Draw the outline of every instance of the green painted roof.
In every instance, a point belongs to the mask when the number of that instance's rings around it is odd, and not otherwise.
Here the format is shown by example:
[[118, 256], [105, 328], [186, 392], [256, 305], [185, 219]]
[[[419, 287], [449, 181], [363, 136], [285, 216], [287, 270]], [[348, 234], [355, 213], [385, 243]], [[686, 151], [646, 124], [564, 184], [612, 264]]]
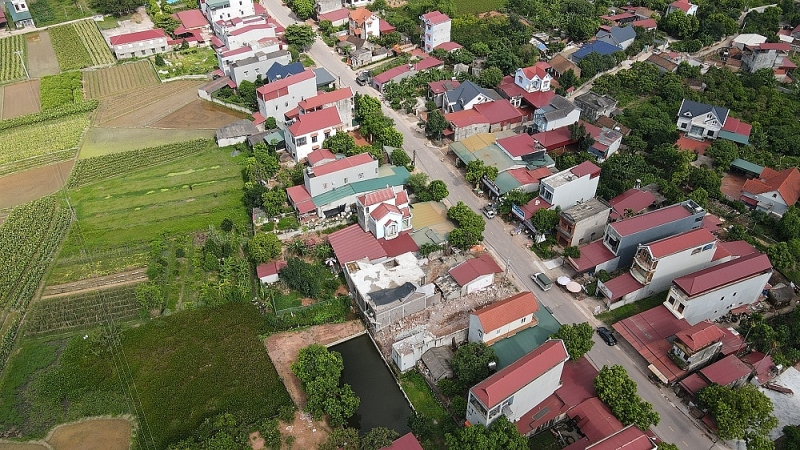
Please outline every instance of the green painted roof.
[[502, 195], [517, 188], [521, 186], [518, 180], [515, 179], [508, 171], [499, 173], [494, 181], [497, 186], [500, 190], [500, 194]]
[[732, 161], [731, 166], [736, 168], [745, 172], [751, 173], [757, 176], [763, 172], [764, 167], [758, 165], [742, 159], [738, 158]]
[[213, 9], [217, 9], [223, 7], [228, 7], [230, 4], [230, 0], [206, 0], [206, 2], [207, 6]]
[[487, 165], [495, 167], [501, 172], [522, 165], [509, 157], [507, 153], [495, 143], [471, 152], [461, 143], [456, 142], [450, 145], [451, 150], [466, 164], [475, 159], [480, 159]]
[[312, 198], [314, 205], [318, 207], [329, 204], [347, 197], [353, 195], [374, 191], [389, 186], [399, 186], [405, 184], [410, 174], [404, 167], [390, 166], [386, 165], [380, 167], [379, 172], [382, 176], [377, 178], [353, 183], [316, 196]]
[[32, 17], [29, 11], [19, 11], [21, 12], [16, 11], [11, 1], [9, 0], [5, 2], [7, 9], [11, 17], [12, 21], [17, 22], [24, 20], [31, 20]]
[[555, 165], [555, 161], [546, 153], [544, 153], [542, 159], [530, 160], [525, 161], [529, 169], [533, 169], [541, 167], [552, 167]]
[[550, 336], [558, 331], [560, 325], [548, 310], [542, 307], [535, 314], [539, 323], [536, 326], [526, 329], [510, 337], [500, 340], [491, 346], [494, 350], [498, 358], [498, 370], [508, 366], [522, 357], [548, 340]]
[[746, 136], [729, 132], [730, 131], [721, 130], [719, 136], [720, 138], [725, 139], [745, 145], [749, 145], [749, 136]]

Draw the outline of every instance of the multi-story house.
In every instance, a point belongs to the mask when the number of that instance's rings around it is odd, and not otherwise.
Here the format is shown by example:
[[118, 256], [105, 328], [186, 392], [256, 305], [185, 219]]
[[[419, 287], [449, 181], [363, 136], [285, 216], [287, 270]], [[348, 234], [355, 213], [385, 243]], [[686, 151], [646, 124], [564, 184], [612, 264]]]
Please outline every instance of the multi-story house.
[[459, 111], [472, 109], [475, 105], [495, 101], [488, 90], [482, 88], [470, 81], [466, 81], [453, 89], [445, 92], [443, 97], [442, 104], [445, 113], [450, 113]]
[[668, 15], [673, 12], [677, 11], [681, 11], [687, 15], [696, 15], [698, 10], [698, 5], [693, 4], [685, 0], [676, 0], [667, 7], [666, 14]]
[[342, 0], [316, 0], [315, 5], [315, 10], [318, 16], [324, 14], [334, 11], [342, 9]]
[[513, 335], [523, 330], [537, 325], [538, 321], [535, 314], [539, 309], [538, 301], [532, 292], [523, 292], [478, 309], [470, 314], [468, 338], [469, 342], [480, 342], [490, 345], [500, 340]]
[[548, 71], [550, 65], [545, 62], [541, 61], [532, 66], [517, 69], [514, 75], [514, 80], [515, 84], [524, 90], [529, 93], [538, 91], [542, 92], [550, 90], [551, 86], [552, 77]]
[[580, 110], [572, 102], [561, 96], [557, 95], [550, 99], [548, 104], [540, 108], [536, 109], [533, 115], [532, 125], [534, 132], [542, 132], [568, 126], [578, 122], [580, 115]]
[[411, 220], [412, 216], [409, 206], [408, 196], [405, 190], [397, 192], [391, 187], [383, 189], [357, 197], [356, 208], [359, 225], [367, 232], [371, 233], [375, 238], [388, 240], [396, 238], [400, 233], [412, 229]]
[[723, 344], [722, 339], [725, 335], [721, 329], [712, 323], [704, 321], [696, 324], [691, 327], [676, 333], [672, 348], [669, 352], [676, 364], [682, 369], [686, 371], [691, 371], [704, 365], [712, 360], [719, 352]]
[[291, 53], [287, 50], [280, 50], [270, 53], [256, 52], [253, 56], [235, 61], [229, 64], [229, 76], [235, 82], [237, 86], [243, 81], [255, 82], [259, 75], [264, 79], [264, 76], [274, 64], [289, 64], [291, 61]]
[[559, 172], [541, 180], [539, 197], [552, 206], [564, 209], [569, 208], [583, 201], [594, 198], [599, 181], [600, 168], [588, 160], [576, 166]]
[[606, 298], [607, 304], [613, 309], [655, 294], [667, 290], [671, 282], [676, 278], [706, 267], [712, 263], [716, 249], [717, 239], [704, 227], [693, 230], [648, 243], [639, 245], [633, 260], [630, 271], [606, 282], [598, 281], [598, 289]]
[[754, 303], [760, 299], [772, 273], [772, 266], [767, 255], [756, 252], [674, 279], [664, 304], [678, 319], [685, 319], [691, 326], [706, 320], [714, 320], [726, 314], [733, 308]]
[[714, 139], [718, 138], [728, 116], [729, 110], [725, 108], [706, 104], [684, 99], [681, 104], [678, 114], [677, 127], [680, 131], [685, 132], [687, 136], [701, 139], [708, 138]]
[[259, 87], [256, 92], [259, 111], [264, 118], [275, 117], [282, 128], [287, 125], [282, 120], [286, 112], [296, 107], [301, 100], [315, 96], [317, 92], [316, 78], [314, 72], [309, 69], [303, 72]]
[[703, 218], [706, 214], [705, 210], [692, 200], [687, 200], [681, 203], [611, 223], [607, 226], [602, 240], [595, 241], [581, 248], [581, 257], [576, 259], [570, 257], [566, 260], [578, 272], [601, 270], [613, 271], [618, 267], [630, 265], [640, 243], [653, 242], [653, 241], [701, 227]]
[[603, 234], [609, 218], [611, 207], [608, 203], [601, 199], [596, 198], [592, 198], [561, 211], [559, 217], [559, 222], [557, 226], [557, 240], [559, 244], [565, 247], [580, 245], [599, 239]]
[[795, 167], [788, 168], [781, 171], [776, 171], [768, 167], [763, 169], [758, 178], [749, 179], [743, 184], [740, 200], [749, 206], [765, 213], [780, 217], [793, 205], [800, 199], [800, 171]]
[[6, 0], [5, 4], [13, 21], [16, 28], [22, 28], [28, 26], [34, 26], [34, 21], [27, 4], [27, 0]]
[[309, 153], [314, 150], [320, 149], [324, 140], [336, 134], [338, 130], [342, 129], [343, 125], [336, 108], [332, 107], [311, 112], [307, 114], [300, 115], [285, 131], [285, 135], [286, 147], [296, 162], [306, 158]]
[[517, 421], [525, 414], [553, 394], [561, 386], [561, 376], [564, 364], [570, 358], [562, 340], [549, 340], [523, 357], [471, 388], [468, 396], [466, 418], [471, 424], [488, 426], [501, 415], [506, 416], [512, 423]]
[[350, 34], [364, 40], [374, 37], [376, 38], [380, 37], [380, 19], [376, 14], [362, 7], [349, 12], [349, 28]]
[[168, 37], [162, 29], [155, 29], [118, 35], [110, 37], [111, 46], [115, 54], [118, 59], [123, 59], [148, 56], [154, 54], [166, 52], [169, 48], [167, 42]]
[[420, 18], [422, 22], [424, 50], [427, 54], [438, 46], [442, 44], [450, 41], [451, 27], [451, 20], [447, 15], [436, 10], [422, 15]]
[[304, 186], [311, 197], [317, 196], [336, 188], [345, 186], [354, 181], [360, 181], [372, 179], [378, 176], [379, 162], [367, 153], [362, 153], [323, 164], [308, 167], [304, 173]]
[[606, 94], [600, 95], [592, 91], [574, 97], [574, 103], [576, 107], [581, 108], [580, 117], [593, 122], [599, 119], [600, 116], [610, 116], [617, 105], [617, 101]]
[[207, 18], [210, 23], [214, 23], [220, 20], [229, 20], [235, 18], [240, 18], [255, 15], [255, 10], [253, 0], [200, 0], [200, 9]]
[[[354, 105], [353, 100], [354, 96], [350, 87], [346, 87], [329, 92], [322, 93], [299, 102], [297, 111], [298, 115], [308, 114], [315, 111], [332, 107], [336, 109], [339, 115], [344, 130], [349, 130], [353, 128], [353, 115]], [[291, 113], [289, 111], [287, 118]]]

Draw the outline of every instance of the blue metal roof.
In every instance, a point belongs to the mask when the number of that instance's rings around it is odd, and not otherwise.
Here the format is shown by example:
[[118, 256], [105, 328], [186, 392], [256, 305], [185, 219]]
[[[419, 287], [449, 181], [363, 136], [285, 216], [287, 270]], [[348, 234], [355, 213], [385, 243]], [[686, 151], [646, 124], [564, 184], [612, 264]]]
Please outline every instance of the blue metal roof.
[[305, 70], [301, 62], [297, 62], [284, 65], [276, 61], [268, 70], [265, 75], [269, 82], [273, 82], [280, 79], [283, 79], [289, 76], [301, 73]]
[[572, 58], [577, 61], [579, 61], [589, 55], [590, 53], [595, 52], [601, 55], [610, 55], [618, 51], [622, 50], [618, 47], [608, 43], [600, 41], [596, 41], [585, 45], [580, 49], [574, 53], [573, 52]]

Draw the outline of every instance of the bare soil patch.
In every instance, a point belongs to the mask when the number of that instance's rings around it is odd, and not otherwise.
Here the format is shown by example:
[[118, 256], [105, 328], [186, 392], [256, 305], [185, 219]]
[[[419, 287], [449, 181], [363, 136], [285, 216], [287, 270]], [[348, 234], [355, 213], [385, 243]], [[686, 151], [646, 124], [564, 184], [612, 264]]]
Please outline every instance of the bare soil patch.
[[722, 179], [720, 189], [723, 194], [728, 198], [734, 200], [738, 200], [741, 194], [743, 186], [747, 179], [745, 175], [727, 173]]
[[84, 135], [79, 154], [79, 159], [84, 159], [102, 155], [162, 145], [189, 140], [214, 137], [214, 130], [165, 129], [147, 128], [101, 128], [91, 127]]
[[7, 119], [23, 115], [40, 111], [39, 90], [40, 80], [31, 80], [5, 86], [4, 89], [2, 115], [2, 119]]
[[132, 270], [111, 275], [96, 277], [65, 284], [49, 286], [45, 288], [42, 299], [76, 294], [91, 291], [102, 290], [145, 281], [147, 278], [145, 267]]
[[56, 450], [129, 450], [131, 438], [131, 423], [125, 419], [92, 419], [86, 421], [58, 426], [46, 440]]
[[49, 448], [42, 444], [34, 442], [27, 443], [9, 442], [0, 442], [0, 450], [50, 450]]
[[53, 193], [62, 188], [73, 167], [74, 159], [59, 163], [41, 167], [3, 177], [0, 177], [0, 209], [16, 206], [42, 197]]
[[40, 31], [42, 32], [26, 34], [28, 68], [31, 78], [40, 78], [46, 75], [54, 75], [60, 73], [60, 69], [58, 63], [55, 53], [51, 43], [51, 38], [48, 31]]
[[366, 331], [363, 324], [359, 319], [336, 324], [328, 324], [310, 327], [302, 330], [279, 333], [267, 337], [264, 342], [270, 356], [294, 403], [301, 409], [305, 406], [306, 399], [305, 394], [301, 388], [299, 379], [291, 372], [291, 364], [296, 361], [300, 349], [314, 343], [328, 345], [360, 334]]
[[247, 117], [246, 114], [226, 108], [210, 102], [197, 99], [152, 124], [153, 127], [160, 128], [216, 129], [236, 121]]
[[152, 86], [145, 89], [139, 89], [103, 98], [97, 111], [95, 122], [105, 127], [135, 127], [150, 126], [155, 122], [197, 99], [197, 88], [202, 82], [190, 80], [182, 80]]
[[316, 421], [309, 415], [300, 411], [296, 411], [294, 420], [289, 425], [283, 422], [279, 422], [279, 430], [284, 441], [289, 436], [293, 436], [294, 440], [292, 448], [301, 449], [312, 449], [319, 448], [326, 440], [332, 429], [323, 421]]

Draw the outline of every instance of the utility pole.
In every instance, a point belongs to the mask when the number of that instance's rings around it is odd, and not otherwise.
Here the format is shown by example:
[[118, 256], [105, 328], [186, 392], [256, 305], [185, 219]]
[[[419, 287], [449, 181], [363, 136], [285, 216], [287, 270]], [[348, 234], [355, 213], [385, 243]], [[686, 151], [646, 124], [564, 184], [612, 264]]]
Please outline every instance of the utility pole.
[[24, 62], [24, 60], [22, 56], [22, 50], [17, 50], [13, 52], [19, 57], [24, 71], [28, 80], [30, 80], [30, 77]]

